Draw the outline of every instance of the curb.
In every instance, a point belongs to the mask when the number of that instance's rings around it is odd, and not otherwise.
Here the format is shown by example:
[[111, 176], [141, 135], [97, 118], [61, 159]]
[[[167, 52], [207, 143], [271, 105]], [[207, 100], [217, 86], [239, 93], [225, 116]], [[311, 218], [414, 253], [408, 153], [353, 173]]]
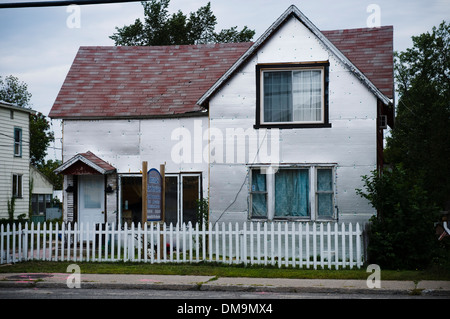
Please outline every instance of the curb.
[[[242, 278], [199, 276], [173, 276], [151, 275], [104, 275], [86, 274], [81, 276], [81, 289], [138, 289], [161, 290], [198, 291], [220, 291], [253, 292], [300, 293], [352, 294], [371, 295], [382, 294], [429, 296], [450, 296], [450, 281], [421, 281], [417, 284], [411, 281], [382, 281], [382, 288], [368, 288], [365, 280], [339, 280], [260, 278]], [[70, 289], [67, 284], [68, 274], [0, 274], [0, 288], [63, 288]]]

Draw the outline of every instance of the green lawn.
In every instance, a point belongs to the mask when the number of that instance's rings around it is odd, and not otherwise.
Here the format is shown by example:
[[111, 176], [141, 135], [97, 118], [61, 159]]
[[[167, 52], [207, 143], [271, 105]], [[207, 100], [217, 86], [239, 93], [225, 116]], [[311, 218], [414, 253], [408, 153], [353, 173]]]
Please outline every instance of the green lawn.
[[[250, 266], [214, 264], [209, 263], [189, 264], [158, 264], [122, 262], [113, 263], [87, 262], [61, 262], [39, 261], [32, 261], [0, 266], [0, 273], [63, 273], [67, 272], [67, 266], [74, 263], [79, 265], [82, 273], [123, 274], [150, 274], [173, 275], [201, 275], [223, 277], [285, 278], [314, 279], [358, 279], [365, 280], [371, 274], [366, 271], [366, 267], [359, 269], [323, 270], [319, 270], [291, 268], [282, 268], [267, 266]], [[445, 270], [385, 270], [381, 269], [381, 280], [411, 280], [416, 282], [422, 280], [450, 280], [450, 272]]]

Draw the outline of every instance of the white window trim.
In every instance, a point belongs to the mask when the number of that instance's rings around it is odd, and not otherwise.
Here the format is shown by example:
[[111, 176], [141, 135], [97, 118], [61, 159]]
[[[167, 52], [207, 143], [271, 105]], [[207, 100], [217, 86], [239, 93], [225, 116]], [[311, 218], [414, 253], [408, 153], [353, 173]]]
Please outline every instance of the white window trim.
[[[324, 66], [319, 67], [290, 67], [275, 69], [261, 69], [260, 78], [261, 76], [260, 87], [260, 101], [261, 105], [260, 110], [260, 123], [263, 125], [279, 125], [302, 124], [325, 124], [325, 90], [324, 85], [325, 81], [325, 77]], [[264, 112], [265, 108], [264, 101], [264, 73], [275, 72], [288, 72], [292, 72], [298, 70], [302, 71], [315, 70], [321, 70], [321, 121], [301, 121], [279, 122], [272, 122], [264, 121]]]
[[[249, 197], [248, 218], [251, 220], [258, 220], [281, 221], [285, 220], [296, 221], [334, 221], [338, 219], [336, 193], [336, 173], [337, 163], [315, 163], [311, 164], [285, 164], [279, 165], [276, 169], [280, 168], [287, 169], [308, 169], [309, 175], [309, 216], [305, 217], [275, 217], [275, 182], [274, 173], [270, 173], [270, 169], [274, 167], [263, 164], [259, 165], [255, 164], [248, 167], [249, 171], [248, 187]], [[317, 169], [332, 169], [333, 201], [333, 217], [318, 217], [317, 192]], [[256, 217], [252, 216], [252, 175], [251, 177], [252, 171], [258, 169], [267, 169], [266, 182], [266, 189], [267, 217]]]

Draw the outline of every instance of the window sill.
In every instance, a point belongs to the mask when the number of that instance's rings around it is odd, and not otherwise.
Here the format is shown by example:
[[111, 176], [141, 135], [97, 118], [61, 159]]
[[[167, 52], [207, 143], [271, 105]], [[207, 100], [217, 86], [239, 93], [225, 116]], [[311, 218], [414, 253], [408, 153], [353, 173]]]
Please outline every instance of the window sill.
[[288, 124], [279, 124], [273, 123], [275, 124], [255, 124], [253, 127], [254, 129], [265, 128], [291, 129], [300, 128], [330, 128], [332, 127], [331, 123], [322, 123], [302, 124], [294, 124], [296, 123]]

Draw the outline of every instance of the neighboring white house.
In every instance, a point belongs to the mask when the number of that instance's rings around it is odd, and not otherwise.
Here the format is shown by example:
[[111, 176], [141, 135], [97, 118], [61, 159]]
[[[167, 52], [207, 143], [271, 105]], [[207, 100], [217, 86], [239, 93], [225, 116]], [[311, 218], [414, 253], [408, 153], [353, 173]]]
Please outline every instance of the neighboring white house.
[[53, 185], [49, 179], [35, 167], [32, 165], [30, 165], [31, 189], [31, 215], [39, 215], [45, 217], [48, 208], [51, 208], [51, 202], [53, 195], [54, 188]]
[[8, 209], [8, 203], [14, 202], [14, 218], [25, 214], [28, 218], [30, 199], [29, 193], [30, 171], [30, 150], [29, 145], [30, 141], [29, 124], [30, 113], [34, 112], [33, 110], [20, 107], [6, 102], [0, 101], [0, 219], [9, 218]]
[[366, 222], [375, 212], [367, 202], [356, 194], [355, 189], [362, 187], [361, 177], [383, 165], [382, 152], [384, 122], [393, 125], [393, 30], [389, 27], [326, 31], [319, 31], [295, 6], [291, 6], [281, 16], [255, 43], [151, 47], [81, 47], [49, 115], [63, 120], [63, 164], [57, 171], [64, 174], [64, 216], [66, 220], [99, 222], [110, 221], [140, 221], [141, 207], [141, 171], [143, 161], [148, 161], [150, 167], [159, 168], [159, 164], [166, 164], [166, 222], [195, 221], [195, 200], [209, 197], [211, 221], [279, 220], [306, 221], [324, 220]]

